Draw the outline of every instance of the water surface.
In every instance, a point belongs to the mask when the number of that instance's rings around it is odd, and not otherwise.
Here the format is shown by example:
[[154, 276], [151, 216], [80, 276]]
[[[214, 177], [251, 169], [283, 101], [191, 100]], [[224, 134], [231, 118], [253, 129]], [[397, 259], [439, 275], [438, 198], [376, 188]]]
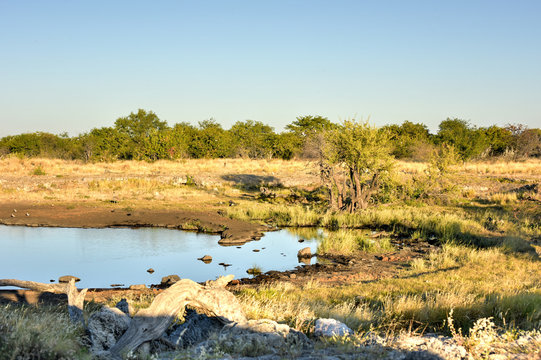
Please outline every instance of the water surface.
[[[300, 265], [296, 256], [297, 251], [305, 247], [311, 247], [313, 254], [317, 248], [317, 238], [308, 238], [302, 243], [298, 242], [299, 236], [285, 230], [266, 233], [261, 240], [249, 242], [239, 248], [232, 246], [225, 247], [218, 244], [219, 236], [175, 230], [155, 228], [115, 228], [97, 229], [0, 226], [0, 278], [11, 278], [43, 282], [56, 281], [61, 275], [74, 275], [82, 279], [77, 287], [108, 287], [112, 284], [122, 284], [126, 286], [133, 284], [158, 284], [162, 277], [173, 274], [199, 282], [215, 278], [221, 275], [234, 274], [236, 278], [249, 277], [245, 270], [254, 266], [260, 267], [263, 272], [271, 270], [288, 270]], [[208, 254], [214, 259], [209, 265], [196, 259]], [[145, 271], [152, 267], [155, 271], [152, 275]], [[218, 263], [232, 264], [226, 268]]]

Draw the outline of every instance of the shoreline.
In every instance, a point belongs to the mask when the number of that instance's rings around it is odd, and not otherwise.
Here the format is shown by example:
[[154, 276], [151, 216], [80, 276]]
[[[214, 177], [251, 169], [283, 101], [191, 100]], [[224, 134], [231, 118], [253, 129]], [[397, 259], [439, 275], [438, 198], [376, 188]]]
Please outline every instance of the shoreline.
[[96, 206], [65, 204], [33, 204], [25, 202], [0, 203], [0, 225], [38, 227], [94, 228], [103, 228], [126, 227], [132, 228], [145, 227], [150, 227], [174, 229], [220, 235], [219, 244], [226, 246], [241, 245], [253, 240], [261, 238], [264, 231], [271, 231], [263, 226], [245, 221], [227, 218], [214, 211], [201, 211], [181, 209], [153, 209], [147, 208], [129, 209], [103, 205]]

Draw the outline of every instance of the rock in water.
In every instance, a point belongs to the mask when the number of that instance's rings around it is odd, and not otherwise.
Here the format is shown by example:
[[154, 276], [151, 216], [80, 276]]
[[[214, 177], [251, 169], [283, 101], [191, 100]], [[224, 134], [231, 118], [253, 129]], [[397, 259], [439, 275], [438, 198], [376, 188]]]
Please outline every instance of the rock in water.
[[58, 278], [59, 283], [69, 283], [71, 279], [75, 279], [75, 282], [79, 282], [81, 279], [77, 277], [70, 275], [64, 275], [66, 276], [62, 276]]
[[148, 268], [150, 269], [147, 269], [147, 272], [151, 274], [155, 272], [156, 271], [152, 268]]
[[312, 256], [311, 250], [310, 247], [306, 247], [298, 251], [297, 257], [302, 258], [311, 258]]
[[207, 264], [211, 262], [212, 262], [212, 257], [210, 255], [206, 255], [200, 258], [197, 259], [200, 260]]
[[117, 308], [111, 308], [104, 306], [101, 310], [92, 314], [88, 321], [88, 331], [90, 335], [92, 345], [90, 350], [95, 353], [101, 352], [107, 350], [112, 347], [128, 328], [131, 320], [129, 316]]
[[147, 289], [147, 286], [144, 284], [136, 284], [134, 285], [130, 285], [129, 288], [131, 290], [143, 290]]
[[343, 323], [337, 320], [328, 318], [326, 319], [320, 319], [322, 318], [316, 320], [315, 324], [314, 335], [317, 337], [324, 337], [343, 336], [352, 335], [353, 331], [349, 327]]
[[162, 277], [161, 284], [159, 285], [164, 286], [170, 286], [174, 284], [179, 281], [180, 281], [180, 277], [177, 275], [167, 275], [169, 276]]

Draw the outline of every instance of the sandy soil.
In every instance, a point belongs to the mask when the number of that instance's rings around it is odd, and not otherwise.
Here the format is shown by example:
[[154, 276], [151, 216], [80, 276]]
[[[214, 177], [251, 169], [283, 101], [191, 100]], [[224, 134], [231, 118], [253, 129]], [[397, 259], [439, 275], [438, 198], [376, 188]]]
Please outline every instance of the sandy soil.
[[176, 210], [172, 209], [165, 210], [147, 209], [127, 210], [114, 207], [101, 206], [37, 204], [18, 202], [16, 203], [0, 203], [0, 224], [7, 225], [58, 227], [94, 228], [117, 227], [158, 227], [175, 228], [185, 230], [192, 230], [221, 235], [220, 243], [224, 245], [238, 245], [261, 237], [265, 227], [256, 224], [224, 217], [213, 211], [201, 211], [181, 209]]

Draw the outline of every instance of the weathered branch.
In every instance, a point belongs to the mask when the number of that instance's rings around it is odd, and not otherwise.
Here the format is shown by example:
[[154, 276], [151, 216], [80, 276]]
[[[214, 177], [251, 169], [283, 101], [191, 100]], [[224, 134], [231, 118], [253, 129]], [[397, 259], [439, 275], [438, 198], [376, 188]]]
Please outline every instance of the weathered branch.
[[44, 292], [49, 292], [58, 294], [62, 294], [67, 293], [67, 291], [69, 284], [49, 284], [30, 281], [19, 280], [15, 279], [0, 279], [0, 286], [12, 286], [32, 290]]
[[246, 319], [238, 300], [229, 292], [222, 288], [233, 279], [233, 274], [214, 281], [208, 282], [203, 286], [189, 279], [182, 279], [156, 297], [148, 308], [140, 310], [133, 318], [128, 329], [118, 341], [110, 350], [110, 354], [115, 358], [121, 358], [122, 355], [134, 350], [140, 345], [147, 341], [158, 339], [165, 331], [177, 315], [188, 306], [195, 308], [208, 315], [217, 317], [225, 323], [246, 321]]
[[71, 279], [69, 283], [63, 284], [49, 284], [30, 281], [11, 279], [0, 279], [0, 286], [11, 286], [43, 292], [49, 292], [59, 294], [66, 294], [68, 298], [68, 312], [71, 320], [75, 323], [81, 323], [84, 327], [83, 307], [84, 303], [84, 299], [88, 289], [84, 289], [79, 292], [75, 285], [75, 279]]

